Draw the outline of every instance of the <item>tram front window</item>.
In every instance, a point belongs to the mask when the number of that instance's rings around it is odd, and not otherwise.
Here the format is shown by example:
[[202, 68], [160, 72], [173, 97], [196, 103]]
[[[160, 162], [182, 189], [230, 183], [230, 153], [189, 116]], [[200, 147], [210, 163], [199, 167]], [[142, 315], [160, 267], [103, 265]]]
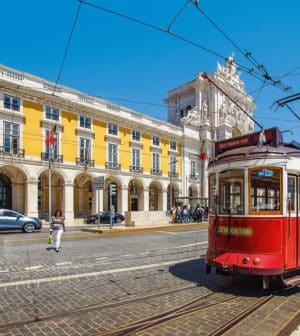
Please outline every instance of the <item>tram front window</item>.
[[221, 204], [220, 210], [221, 214], [226, 214], [235, 215], [244, 213], [243, 190], [242, 184], [243, 186], [242, 180], [232, 179], [221, 179], [221, 193], [220, 206]]
[[250, 169], [249, 173], [250, 181], [250, 203], [251, 211], [270, 212], [268, 211], [277, 212], [281, 211], [280, 204], [281, 176], [282, 172], [280, 168], [272, 167], [261, 167], [259, 168]]

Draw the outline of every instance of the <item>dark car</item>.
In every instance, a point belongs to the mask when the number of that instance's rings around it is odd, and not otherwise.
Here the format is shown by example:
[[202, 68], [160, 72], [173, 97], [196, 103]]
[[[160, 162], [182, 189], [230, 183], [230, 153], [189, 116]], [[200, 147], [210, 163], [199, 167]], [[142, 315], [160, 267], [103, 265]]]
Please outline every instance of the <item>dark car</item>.
[[[100, 212], [100, 223], [104, 223], [106, 224], [110, 223], [110, 212]], [[85, 221], [88, 224], [95, 224], [99, 223], [99, 218], [98, 214], [94, 214], [96, 215], [91, 215], [86, 218]], [[124, 221], [125, 217], [121, 214], [117, 213], [115, 213], [113, 217], [113, 223], [119, 223], [123, 221]]]
[[24, 215], [15, 211], [6, 209], [0, 209], [0, 230], [22, 230], [27, 233], [30, 233], [36, 231], [34, 230], [39, 230], [42, 228], [42, 224], [40, 220], [38, 218], [30, 217]]

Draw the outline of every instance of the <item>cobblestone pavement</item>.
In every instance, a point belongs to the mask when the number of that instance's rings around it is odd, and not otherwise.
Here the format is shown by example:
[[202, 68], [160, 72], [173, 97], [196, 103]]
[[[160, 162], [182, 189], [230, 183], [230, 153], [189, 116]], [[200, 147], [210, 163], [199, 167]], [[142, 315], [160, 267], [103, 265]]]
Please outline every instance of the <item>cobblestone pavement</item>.
[[[178, 318], [155, 325], [149, 329], [132, 333], [138, 335], [208, 335], [212, 330], [259, 300], [265, 293], [261, 292], [257, 283], [245, 280], [234, 289], [220, 289], [229, 279], [211, 274], [206, 276], [203, 255], [207, 245], [207, 230], [191, 229], [178, 232], [170, 231], [113, 237], [103, 237], [93, 234], [77, 232], [67, 232], [63, 237], [62, 249], [57, 253], [46, 245], [47, 233], [37, 233], [30, 235], [16, 233], [0, 235], [0, 335], [12, 336], [41, 335], [51, 336], [72, 335], [97, 335], [149, 318], [155, 315], [160, 315], [184, 305], [188, 302], [205, 299], [210, 304], [219, 300], [225, 300], [222, 304], [183, 315]], [[274, 335], [298, 312], [300, 304], [300, 295], [299, 288], [276, 294], [269, 302], [256, 311], [254, 315], [229, 331], [231, 335]], [[219, 280], [216, 284], [210, 281]]]

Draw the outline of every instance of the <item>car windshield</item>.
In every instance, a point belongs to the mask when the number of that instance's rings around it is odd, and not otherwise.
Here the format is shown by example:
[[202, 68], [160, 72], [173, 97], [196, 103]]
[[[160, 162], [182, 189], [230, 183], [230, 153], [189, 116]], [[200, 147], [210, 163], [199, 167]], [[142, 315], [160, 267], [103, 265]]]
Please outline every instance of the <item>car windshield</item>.
[[10, 217], [15, 217], [20, 216], [22, 215], [18, 213], [13, 211], [8, 210], [4, 210], [3, 212], [3, 216]]

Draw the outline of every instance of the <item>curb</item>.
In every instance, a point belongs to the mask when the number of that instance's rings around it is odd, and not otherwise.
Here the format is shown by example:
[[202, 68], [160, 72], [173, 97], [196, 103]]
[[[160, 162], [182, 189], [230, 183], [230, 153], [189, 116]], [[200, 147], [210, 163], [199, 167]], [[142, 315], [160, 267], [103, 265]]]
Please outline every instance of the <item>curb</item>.
[[122, 234], [143, 233], [147, 232], [168, 231], [182, 231], [188, 229], [207, 229], [208, 225], [207, 221], [202, 223], [180, 224], [173, 224], [161, 226], [133, 227], [128, 227], [124, 226], [123, 228], [114, 228], [110, 229], [110, 228], [105, 229], [97, 228], [85, 228], [81, 229], [81, 231], [104, 235], [118, 235]]

